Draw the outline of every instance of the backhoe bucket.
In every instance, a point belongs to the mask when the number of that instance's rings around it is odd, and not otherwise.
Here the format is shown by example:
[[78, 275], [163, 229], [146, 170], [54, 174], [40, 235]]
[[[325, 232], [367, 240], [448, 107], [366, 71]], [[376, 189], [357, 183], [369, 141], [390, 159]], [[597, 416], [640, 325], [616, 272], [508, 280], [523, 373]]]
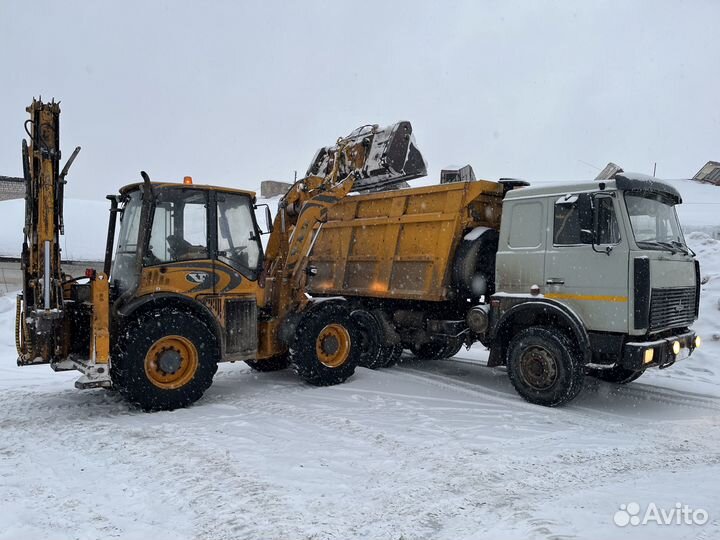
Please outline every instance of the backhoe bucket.
[[342, 178], [355, 171], [358, 176], [353, 185], [353, 191], [363, 191], [374, 189], [425, 176], [427, 172], [427, 165], [415, 142], [410, 122], [402, 121], [380, 129], [377, 125], [359, 127], [334, 146], [321, 148], [316, 154], [306, 176], [325, 176], [331, 171], [340, 146], [345, 148], [344, 156], [341, 160], [338, 176]]

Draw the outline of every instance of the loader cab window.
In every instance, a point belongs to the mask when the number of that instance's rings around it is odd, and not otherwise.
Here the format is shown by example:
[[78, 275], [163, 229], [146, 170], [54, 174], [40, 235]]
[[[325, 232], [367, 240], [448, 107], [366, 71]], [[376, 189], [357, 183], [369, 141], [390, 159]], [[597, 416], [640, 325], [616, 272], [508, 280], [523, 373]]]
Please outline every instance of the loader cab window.
[[166, 189], [156, 192], [155, 207], [149, 241], [145, 256], [144, 264], [148, 266], [171, 262], [208, 259], [207, 229], [207, 192], [190, 189]]
[[218, 259], [232, 267], [250, 279], [256, 279], [261, 259], [261, 244], [255, 221], [250, 199], [247, 195], [224, 193], [217, 193], [217, 249]]

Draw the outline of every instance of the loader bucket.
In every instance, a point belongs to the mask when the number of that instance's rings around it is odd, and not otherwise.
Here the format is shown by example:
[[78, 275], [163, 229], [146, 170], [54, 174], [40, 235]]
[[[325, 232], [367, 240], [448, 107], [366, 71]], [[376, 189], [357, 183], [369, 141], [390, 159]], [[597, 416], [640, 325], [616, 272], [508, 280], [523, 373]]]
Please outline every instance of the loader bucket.
[[[412, 134], [412, 127], [409, 121], [402, 121], [383, 128], [376, 126], [365, 126], [355, 130], [339, 142], [346, 145], [348, 159], [341, 164], [339, 175], [342, 178], [355, 171], [358, 176], [353, 185], [353, 191], [362, 191], [373, 190], [427, 175], [427, 166], [422, 155], [418, 149]], [[306, 175], [324, 176], [331, 170], [338, 151], [338, 145], [321, 148], [316, 154]]]

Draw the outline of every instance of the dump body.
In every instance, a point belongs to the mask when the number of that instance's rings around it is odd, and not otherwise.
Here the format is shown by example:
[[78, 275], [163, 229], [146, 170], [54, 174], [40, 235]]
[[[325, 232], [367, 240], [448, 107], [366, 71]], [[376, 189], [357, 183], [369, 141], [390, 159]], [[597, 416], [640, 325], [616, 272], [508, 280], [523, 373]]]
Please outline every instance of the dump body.
[[328, 210], [327, 221], [317, 226], [318, 234], [308, 260], [309, 279], [307, 289], [310, 294], [320, 296], [337, 295], [441, 302], [452, 298], [451, 267], [455, 252], [465, 233], [477, 227], [498, 228], [500, 222], [503, 186], [497, 182], [478, 181], [449, 184], [346, 197]]

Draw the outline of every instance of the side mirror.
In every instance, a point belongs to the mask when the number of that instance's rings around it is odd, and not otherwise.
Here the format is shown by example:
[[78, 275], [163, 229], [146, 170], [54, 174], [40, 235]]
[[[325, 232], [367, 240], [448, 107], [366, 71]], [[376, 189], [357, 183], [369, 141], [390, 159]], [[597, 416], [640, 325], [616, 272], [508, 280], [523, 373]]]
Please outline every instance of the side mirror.
[[260, 204], [253, 207], [257, 210], [259, 207], [264, 206], [265, 208], [265, 218], [266, 224], [265, 231], [261, 231], [261, 234], [269, 234], [273, 232], [273, 224], [272, 215], [268, 204]]
[[596, 240], [594, 231], [586, 229], [580, 229], [580, 239], [581, 243], [586, 244], [595, 244]]

